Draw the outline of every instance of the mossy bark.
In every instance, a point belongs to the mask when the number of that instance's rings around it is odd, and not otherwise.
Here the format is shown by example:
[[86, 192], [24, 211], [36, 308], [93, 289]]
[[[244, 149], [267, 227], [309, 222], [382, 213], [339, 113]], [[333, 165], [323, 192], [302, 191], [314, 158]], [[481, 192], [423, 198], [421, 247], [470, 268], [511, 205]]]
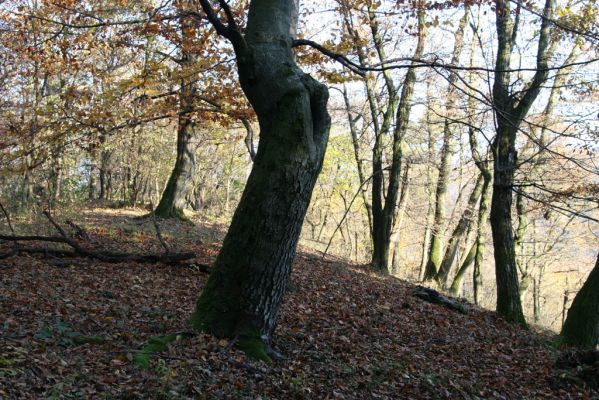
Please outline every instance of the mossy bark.
[[453, 143], [448, 121], [445, 121], [444, 130], [443, 146], [441, 150], [441, 161], [439, 167], [439, 171], [435, 193], [434, 214], [433, 225], [431, 232], [430, 246], [428, 252], [428, 259], [423, 278], [425, 281], [435, 279], [437, 275], [441, 265], [443, 254], [443, 245], [445, 233], [446, 207], [446, 196], [449, 179], [451, 157], [453, 154]]
[[[327, 111], [328, 89], [300, 70], [295, 63], [292, 48], [293, 33], [297, 22], [297, 1], [285, 0], [275, 3], [265, 0], [253, 0], [250, 5], [247, 27], [243, 36], [237, 31], [230, 37], [235, 49], [241, 86], [257, 114], [261, 132], [261, 137], [253, 167], [210, 277], [198, 301], [191, 321], [194, 328], [222, 337], [236, 339], [239, 347], [251, 356], [269, 361], [268, 344], [274, 331], [279, 310], [288, 280], [301, 228], [318, 174], [321, 170], [330, 127], [330, 118]], [[202, 5], [206, 10], [210, 3], [202, 0]]]
[[594, 267], [583, 286], [577, 294], [568, 312], [566, 320], [561, 331], [560, 338], [562, 344], [576, 346], [589, 349], [595, 349], [599, 343], [599, 254], [596, 263]]

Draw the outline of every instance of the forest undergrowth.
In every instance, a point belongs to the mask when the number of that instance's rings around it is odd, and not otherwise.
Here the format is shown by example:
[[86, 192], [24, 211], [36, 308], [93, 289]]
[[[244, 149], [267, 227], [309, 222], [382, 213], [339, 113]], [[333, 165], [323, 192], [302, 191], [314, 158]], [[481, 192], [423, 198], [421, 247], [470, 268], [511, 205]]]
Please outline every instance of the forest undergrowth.
[[[323, 258], [308, 248], [300, 247], [272, 346], [285, 357], [270, 364], [250, 360], [227, 340], [189, 332], [189, 318], [220, 247], [224, 227], [194, 220], [190, 222], [160, 221], [163, 238], [174, 249], [195, 251], [196, 259], [177, 264], [107, 263], [82, 258], [60, 259], [50, 256], [14, 256], [0, 261], [0, 398], [5, 399], [273, 399], [474, 399], [599, 398], [577, 364], [563, 362], [564, 355], [553, 347], [551, 334], [525, 329], [506, 323], [494, 313], [469, 305], [466, 315], [422, 300], [414, 295], [414, 284], [373, 274], [365, 267], [330, 257]], [[95, 209], [77, 214], [74, 221], [89, 233], [89, 247], [128, 251], [160, 251], [152, 222], [135, 218], [144, 211]], [[149, 368], [137, 364], [140, 349], [158, 338], [174, 334], [174, 340], [164, 346], [165, 351], [149, 355]], [[24, 224], [13, 221], [20, 233], [45, 233], [41, 221]], [[0, 250], [9, 251], [11, 244], [3, 243]]]

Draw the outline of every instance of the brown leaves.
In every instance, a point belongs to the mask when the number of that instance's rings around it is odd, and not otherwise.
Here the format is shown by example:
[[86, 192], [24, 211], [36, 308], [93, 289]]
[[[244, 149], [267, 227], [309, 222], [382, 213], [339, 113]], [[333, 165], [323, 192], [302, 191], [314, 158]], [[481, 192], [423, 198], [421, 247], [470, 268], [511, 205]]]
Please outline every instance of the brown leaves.
[[[115, 265], [87, 261], [72, 267], [56, 268], [42, 259], [26, 257], [8, 259], [0, 277], [0, 314], [8, 317], [0, 328], [0, 396], [8, 398], [46, 398], [52, 395], [91, 398], [113, 397], [148, 398], [336, 399], [457, 398], [588, 398], [595, 395], [566, 381], [550, 386], [557, 374], [546, 338], [505, 323], [493, 313], [474, 309], [466, 316], [423, 301], [413, 296], [413, 288], [407, 283], [371, 275], [367, 269], [321, 259], [308, 253], [301, 253], [295, 262], [292, 280], [295, 290], [287, 293], [273, 346], [287, 358], [270, 365], [250, 361], [228, 341], [201, 334], [168, 344], [167, 350], [152, 357], [151, 370], [143, 371], [132, 364], [133, 354], [151, 338], [189, 329], [187, 321], [206, 278], [205, 274], [193, 267], [147, 266], [134, 263]], [[86, 226], [94, 239], [112, 242], [115, 234], [127, 245], [141, 246], [152, 233], [142, 234], [123, 228], [123, 215], [101, 211], [91, 214], [94, 227]], [[199, 255], [197, 263], [211, 264], [218, 252], [217, 246], [199, 245], [198, 236], [211, 243], [213, 236], [206, 228], [183, 223], [170, 222], [162, 227], [164, 232], [182, 246], [194, 249]], [[104, 342], [79, 344], [60, 343], [71, 331], [85, 336], [107, 338]]]

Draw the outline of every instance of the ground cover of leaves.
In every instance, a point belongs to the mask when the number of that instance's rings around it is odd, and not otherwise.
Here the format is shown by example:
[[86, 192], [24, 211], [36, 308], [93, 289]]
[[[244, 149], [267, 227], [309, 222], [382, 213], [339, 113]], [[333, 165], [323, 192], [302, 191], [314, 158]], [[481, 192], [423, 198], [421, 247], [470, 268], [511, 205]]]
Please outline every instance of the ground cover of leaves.
[[[167, 350], [153, 357], [147, 371], [132, 362], [135, 354], [150, 338], [189, 330], [188, 321], [196, 299], [208, 277], [203, 265], [211, 265], [217, 253], [222, 230], [214, 226], [166, 221], [162, 223], [165, 237], [179, 248], [197, 252], [197, 259], [180, 265], [108, 264], [78, 258], [67, 263], [47, 257], [14, 257], [0, 261], [0, 399], [374, 399], [476, 399], [599, 398], [597, 393], [562, 378], [569, 373], [555, 369], [555, 353], [547, 337], [507, 324], [491, 312], [474, 308], [466, 316], [426, 302], [414, 297], [412, 284], [370, 274], [365, 267], [346, 264], [342, 260], [322, 259], [304, 248], [296, 258], [290, 292], [286, 295], [274, 345], [286, 358], [269, 365], [249, 360], [227, 342], [202, 333], [170, 343]], [[116, 246], [120, 249], [161, 250], [152, 234], [152, 224], [133, 223], [130, 215], [103, 210], [82, 214], [77, 222], [88, 228], [95, 246]]]

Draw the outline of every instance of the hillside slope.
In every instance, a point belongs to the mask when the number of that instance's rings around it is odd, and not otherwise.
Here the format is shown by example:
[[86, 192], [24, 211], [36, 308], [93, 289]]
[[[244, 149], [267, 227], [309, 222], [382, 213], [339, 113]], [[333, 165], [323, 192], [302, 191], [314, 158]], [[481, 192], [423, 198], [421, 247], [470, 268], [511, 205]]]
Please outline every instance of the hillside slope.
[[[189, 330], [187, 321], [208, 274], [201, 265], [210, 264], [218, 251], [218, 243], [198, 244], [189, 225], [167, 226], [165, 230], [181, 234], [180, 245], [198, 252], [196, 263], [175, 266], [139, 264], [107, 264], [86, 260], [73, 260], [70, 266], [47, 257], [13, 257], [0, 262], [0, 398], [13, 399], [44, 398], [83, 399], [93, 398], [320, 399], [477, 399], [598, 398], [598, 394], [571, 383], [571, 371], [557, 370], [548, 338], [503, 322], [494, 313], [473, 308], [466, 316], [423, 301], [413, 295], [413, 286], [407, 283], [370, 274], [364, 268], [302, 252], [297, 257], [292, 278], [292, 290], [286, 295], [274, 345], [287, 358], [269, 365], [249, 360], [226, 341], [200, 334], [171, 343], [166, 351], [153, 356], [148, 371], [131, 362], [137, 350], [153, 337]], [[97, 226], [90, 230], [96, 243], [115, 239], [103, 237], [109, 229]], [[138, 247], [153, 239], [143, 235]]]

